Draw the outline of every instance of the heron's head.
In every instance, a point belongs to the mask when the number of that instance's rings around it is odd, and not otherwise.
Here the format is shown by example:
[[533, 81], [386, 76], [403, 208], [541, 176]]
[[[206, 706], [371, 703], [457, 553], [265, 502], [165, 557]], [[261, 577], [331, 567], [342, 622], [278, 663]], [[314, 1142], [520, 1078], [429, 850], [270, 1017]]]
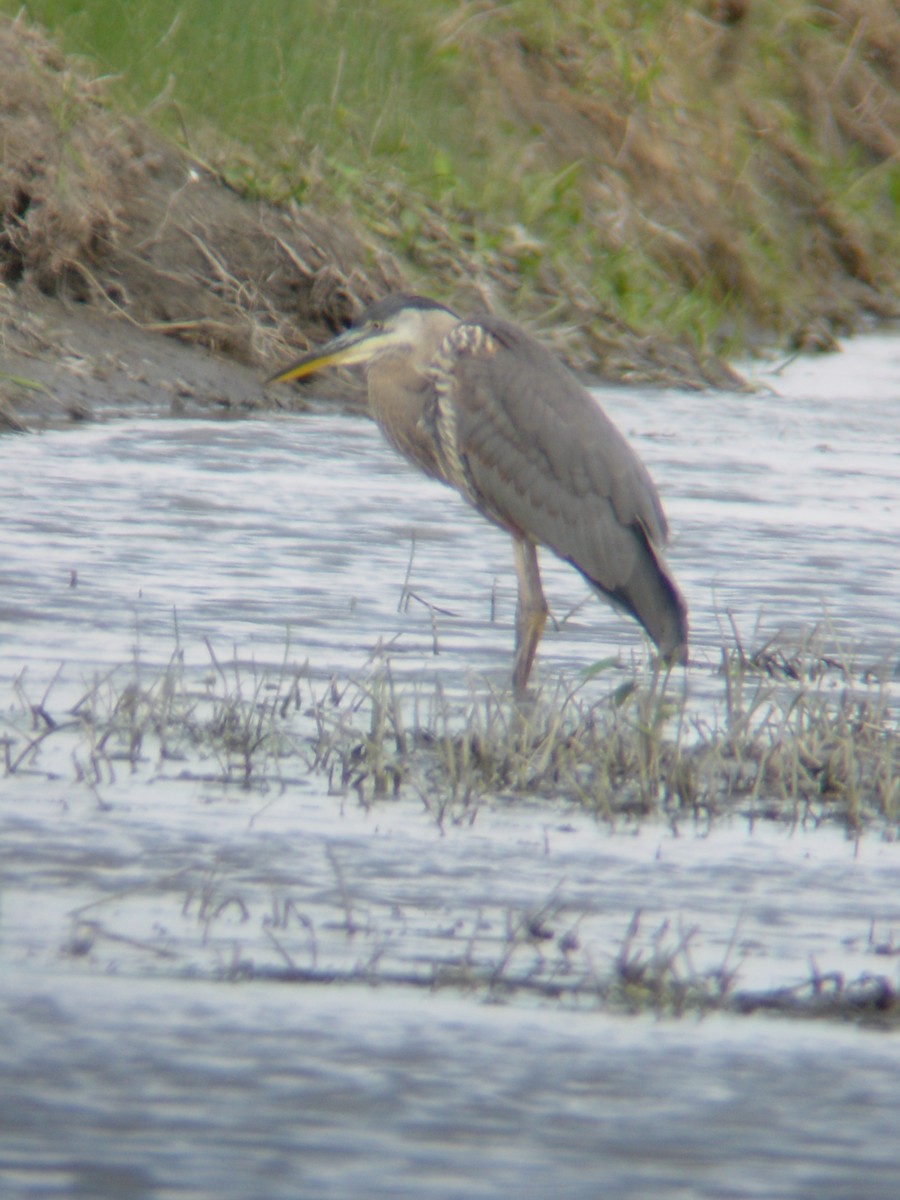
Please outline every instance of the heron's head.
[[392, 295], [370, 306], [349, 329], [277, 373], [266, 382], [273, 383], [303, 379], [325, 368], [339, 365], [370, 364], [387, 355], [396, 354], [411, 358], [430, 353], [449, 328], [458, 318], [445, 306], [424, 297], [408, 295]]

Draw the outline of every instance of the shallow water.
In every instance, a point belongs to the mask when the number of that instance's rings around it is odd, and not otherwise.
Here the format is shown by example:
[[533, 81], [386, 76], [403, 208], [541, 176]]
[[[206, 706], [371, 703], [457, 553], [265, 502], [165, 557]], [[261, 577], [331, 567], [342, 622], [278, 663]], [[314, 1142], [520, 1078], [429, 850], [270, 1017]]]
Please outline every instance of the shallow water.
[[534, 1198], [760, 1197], [892, 1200], [896, 1195], [896, 1093], [900, 1051], [895, 1040], [852, 1029], [809, 1029], [721, 1019], [673, 1025], [487, 1007], [443, 995], [410, 996], [394, 990], [239, 988], [186, 981], [175, 1004], [171, 985], [108, 980], [101, 992], [80, 978], [39, 999], [21, 978], [10, 996], [1, 1038], [20, 1100], [13, 1106], [9, 1085], [0, 1097], [0, 1118], [10, 1137], [3, 1167], [11, 1196], [285, 1198], [520, 1196]]
[[[898, 978], [900, 848], [871, 834], [855, 845], [837, 833], [726, 823], [711, 832], [650, 827], [617, 832], [551, 806], [485, 807], [472, 824], [437, 824], [411, 796], [366, 810], [305, 772], [266, 793], [221, 788], [199, 763], [122, 764], [91, 783], [84, 745], [52, 737], [32, 769], [2, 779], [0, 910], [0, 1182], [3, 1196], [636, 1196], [895, 1197], [900, 1163], [894, 1128], [900, 1091], [897, 1035], [759, 1020], [657, 1021], [609, 1017], [585, 987], [561, 1005], [551, 999], [553, 982], [605, 980], [640, 910], [634, 944], [644, 955], [672, 949], [683, 972], [737, 971], [739, 989], [795, 986], [816, 973]], [[0, 675], [3, 711], [43, 698], [56, 719], [112, 667], [150, 677], [178, 650], [190, 672], [214, 672], [205, 637], [220, 662], [241, 661], [245, 679], [284, 662], [307, 666], [313, 689], [335, 674], [365, 676], [371, 655], [388, 653], [399, 682], [461, 689], [505, 686], [511, 657], [514, 590], [509, 543], [446, 490], [422, 480], [394, 458], [369, 423], [325, 410], [309, 415], [226, 422], [132, 420], [0, 440]], [[748, 643], [822, 621], [865, 662], [896, 661], [900, 526], [900, 340], [861, 338], [841, 355], [798, 361], [769, 381], [781, 393], [744, 396], [603, 391], [602, 402], [639, 448], [661, 489], [674, 534], [670, 559], [692, 606], [692, 701], [706, 711], [731, 619]], [[634, 626], [589, 597], [573, 571], [546, 558], [547, 592], [559, 624], [543, 641], [538, 678], [548, 681], [618, 652], [623, 676], [644, 652]], [[496, 975], [498, 1005], [465, 988], [467, 972]], [[455, 979], [460, 988], [430, 993], [431, 980]], [[288, 970], [309, 983], [275, 983]]]
[[[515, 591], [510, 542], [447, 489], [419, 477], [390, 451], [372, 423], [326, 410], [317, 414], [226, 422], [143, 420], [54, 431], [5, 441], [0, 450], [0, 502], [4, 516], [4, 558], [0, 568], [0, 669], [6, 677], [28, 664], [30, 668], [122, 662], [138, 647], [148, 661], [166, 661], [178, 634], [190, 651], [206, 637], [264, 661], [281, 662], [288, 630], [294, 657], [307, 657], [318, 672], [358, 671], [376, 646], [391, 641], [395, 668], [451, 678], [471, 670], [505, 684], [510, 662]], [[800, 361], [772, 381], [780, 394], [728, 395], [605, 389], [601, 401], [636, 444], [660, 486], [673, 531], [670, 559], [691, 607], [692, 655], [699, 668], [716, 661], [731, 616], [745, 639], [828, 621], [837, 635], [873, 658], [896, 652], [900, 562], [893, 550], [898, 540], [900, 340], [860, 338], [845, 354]], [[583, 669], [599, 658], [641, 647], [635, 624], [597, 601], [572, 569], [545, 554], [543, 564], [554, 620], [545, 634], [539, 665], [544, 677]], [[398, 613], [408, 568], [412, 601]]]

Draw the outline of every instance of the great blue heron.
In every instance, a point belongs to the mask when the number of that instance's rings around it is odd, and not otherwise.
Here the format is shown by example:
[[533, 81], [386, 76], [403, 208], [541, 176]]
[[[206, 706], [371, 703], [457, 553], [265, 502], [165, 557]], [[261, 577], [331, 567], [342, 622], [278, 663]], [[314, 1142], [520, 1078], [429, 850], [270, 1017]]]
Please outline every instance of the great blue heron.
[[511, 534], [514, 543], [518, 594], [513, 682], [516, 694], [523, 696], [549, 609], [541, 585], [536, 546], [545, 545], [580, 571], [590, 584], [640, 621], [669, 663], [687, 658], [687, 608], [661, 554], [668, 530], [657, 491], [644, 465], [589, 393], [549, 351], [515, 325], [490, 315], [464, 320], [443, 305], [421, 296], [395, 295], [371, 305], [351, 328], [276, 374], [269, 382], [296, 381], [324, 368], [344, 364], [367, 364], [369, 408], [390, 443], [425, 473], [453, 487], [484, 516]]

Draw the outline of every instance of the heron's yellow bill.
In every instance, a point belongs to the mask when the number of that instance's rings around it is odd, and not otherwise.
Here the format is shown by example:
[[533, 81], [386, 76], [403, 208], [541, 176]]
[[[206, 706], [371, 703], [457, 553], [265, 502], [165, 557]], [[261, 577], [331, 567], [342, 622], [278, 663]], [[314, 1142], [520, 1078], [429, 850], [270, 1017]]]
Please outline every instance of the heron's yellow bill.
[[323, 355], [319, 354], [304, 357], [271, 377], [266, 382], [270, 384], [287, 382], [302, 379], [311, 375], [321, 369], [338, 364], [343, 360], [340, 353]]
[[365, 344], [367, 340], [365, 331], [351, 329], [340, 335], [316, 350], [307, 354], [267, 380], [267, 384], [280, 383], [303, 379], [321, 370], [332, 366], [347, 365], [367, 361], [371, 355], [370, 347]]

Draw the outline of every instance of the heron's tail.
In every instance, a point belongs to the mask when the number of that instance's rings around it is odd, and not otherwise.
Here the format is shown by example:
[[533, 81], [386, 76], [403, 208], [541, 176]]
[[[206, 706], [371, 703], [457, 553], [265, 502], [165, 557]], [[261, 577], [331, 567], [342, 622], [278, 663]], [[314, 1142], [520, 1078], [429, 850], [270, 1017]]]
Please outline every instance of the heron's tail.
[[627, 582], [614, 589], [606, 589], [588, 577], [593, 586], [637, 619], [658, 647], [661, 656], [671, 664], [687, 662], [688, 624], [687, 606], [661, 554], [648, 544], [648, 553], [640, 555]]

